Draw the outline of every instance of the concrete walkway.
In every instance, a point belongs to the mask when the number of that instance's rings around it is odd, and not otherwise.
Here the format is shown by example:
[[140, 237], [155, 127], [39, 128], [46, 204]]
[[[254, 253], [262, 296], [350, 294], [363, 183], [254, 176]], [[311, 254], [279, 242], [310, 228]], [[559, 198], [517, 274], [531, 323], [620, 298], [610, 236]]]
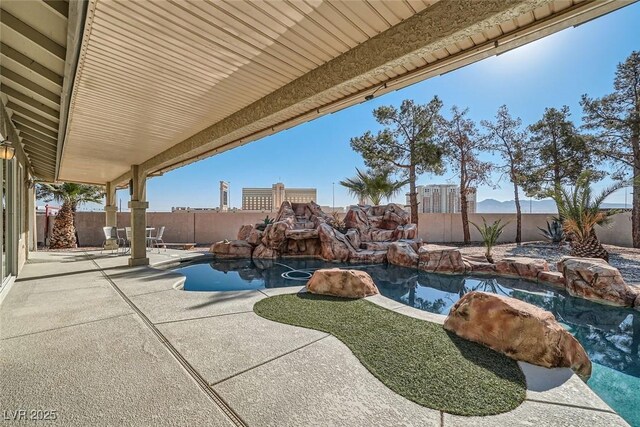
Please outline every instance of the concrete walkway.
[[[127, 268], [126, 257], [95, 253], [43, 252], [34, 254], [0, 306], [0, 404], [4, 423], [14, 423], [10, 420], [45, 415], [31, 410], [55, 411], [56, 420], [46, 425], [147, 425], [354, 426], [513, 426], [517, 425], [600, 426], [628, 425], [567, 369], [549, 370], [521, 363], [528, 385], [527, 400], [513, 412], [491, 417], [459, 417], [422, 407], [392, 392], [368, 372], [344, 344], [326, 333], [271, 322], [252, 313], [253, 303], [276, 293], [298, 291], [293, 288], [235, 292], [188, 292], [176, 289], [183, 276], [147, 267]], [[402, 313], [441, 323], [442, 318], [378, 296], [370, 300]], [[150, 254], [152, 263], [171, 262], [199, 255], [191, 252], [169, 251]]]

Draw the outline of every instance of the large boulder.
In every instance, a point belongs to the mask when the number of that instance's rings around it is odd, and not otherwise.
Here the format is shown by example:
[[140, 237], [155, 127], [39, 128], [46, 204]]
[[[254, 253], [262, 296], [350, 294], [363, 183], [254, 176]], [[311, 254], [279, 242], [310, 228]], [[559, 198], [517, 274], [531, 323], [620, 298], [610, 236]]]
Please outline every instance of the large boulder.
[[361, 249], [378, 251], [382, 250], [386, 251], [388, 248], [393, 242], [376, 242], [369, 241], [365, 242], [361, 242], [360, 247]]
[[350, 256], [355, 250], [349, 241], [344, 235], [327, 224], [320, 224], [317, 230], [320, 239], [321, 253], [322, 258], [326, 260], [345, 262], [349, 260]]
[[406, 242], [394, 242], [389, 245], [387, 255], [387, 259], [390, 264], [413, 268], [417, 268], [418, 266], [419, 259], [418, 255], [410, 244]]
[[270, 248], [278, 251], [282, 250], [286, 242], [286, 232], [291, 229], [293, 225], [293, 221], [290, 219], [286, 220], [275, 222], [267, 227], [264, 232], [262, 241], [264, 245]]
[[349, 259], [349, 263], [381, 264], [387, 262], [387, 250], [360, 250], [358, 251], [351, 252]]
[[417, 226], [414, 224], [407, 224], [403, 226], [398, 226], [395, 231], [394, 239], [399, 240], [405, 239], [408, 240], [412, 240], [416, 238], [417, 234]]
[[566, 282], [564, 276], [561, 272], [553, 271], [541, 271], [538, 275], [538, 282], [541, 282], [561, 287], [565, 287]]
[[291, 239], [287, 241], [286, 250], [282, 255], [285, 256], [307, 256], [314, 257], [320, 255], [320, 242], [318, 238], [312, 239]]
[[382, 221], [379, 227], [386, 229], [391, 229], [393, 230], [400, 226], [403, 226], [409, 223], [409, 213], [403, 209], [400, 205], [394, 204], [389, 204], [384, 207], [384, 211], [382, 215]]
[[570, 367], [585, 380], [591, 376], [591, 363], [585, 351], [578, 341], [557, 322], [553, 314], [525, 302], [512, 298], [489, 293], [473, 291], [466, 294], [453, 306], [444, 324], [444, 328], [465, 339], [480, 343], [511, 358], [546, 367]]
[[349, 229], [353, 228], [358, 230], [362, 232], [367, 230], [370, 228], [369, 219], [367, 214], [365, 210], [358, 206], [351, 206], [345, 215], [344, 220], [345, 226]]
[[511, 257], [502, 259], [496, 262], [496, 272], [503, 276], [517, 277], [530, 280], [537, 280], [538, 274], [544, 271], [549, 271], [547, 260], [525, 257]]
[[418, 249], [419, 263], [419, 269], [429, 272], [438, 273], [461, 274], [465, 272], [469, 267], [464, 260], [459, 249], [452, 247], [448, 247], [436, 245], [424, 245]]
[[285, 238], [293, 240], [301, 240], [318, 239], [318, 230], [311, 228], [307, 228], [303, 229], [285, 229]]
[[214, 254], [218, 258], [251, 258], [252, 254], [253, 248], [250, 244], [243, 240], [232, 240], [230, 241], [227, 240], [214, 243], [210, 248], [210, 252]]
[[482, 260], [470, 259], [466, 257], [463, 257], [464, 261], [468, 264], [472, 273], [483, 274], [496, 274], [496, 266], [495, 264], [483, 261]]
[[381, 242], [397, 240], [396, 237], [396, 230], [391, 230], [374, 228], [370, 230], [369, 234], [370, 238], [370, 241], [377, 242]]
[[370, 275], [363, 271], [357, 270], [348, 270], [335, 268], [333, 269], [324, 269], [316, 270], [307, 284], [307, 288], [309, 292], [317, 294], [330, 295], [341, 297], [354, 298], [361, 298], [379, 293], [378, 289]]
[[275, 250], [264, 245], [265, 244], [260, 244], [253, 249], [252, 257], [255, 259], [274, 259], [278, 257], [279, 253]]
[[263, 233], [262, 231], [254, 227], [253, 227], [246, 240], [250, 244], [254, 246], [256, 246], [260, 244], [262, 239]]
[[292, 222], [294, 222], [296, 218], [296, 214], [290, 202], [286, 201], [281, 204], [281, 205], [275, 219], [275, 222], [289, 220]]
[[360, 248], [361, 243], [360, 232], [356, 229], [349, 229], [345, 234], [345, 236], [349, 241], [353, 247], [357, 249]]
[[254, 227], [253, 225], [242, 225], [239, 230], [237, 236], [237, 240], [247, 240], [250, 234]]
[[570, 294], [588, 299], [621, 306], [633, 307], [640, 293], [637, 288], [626, 284], [618, 269], [610, 265], [604, 260], [597, 258], [578, 258], [566, 257], [557, 263], [558, 270], [564, 275], [566, 288]]

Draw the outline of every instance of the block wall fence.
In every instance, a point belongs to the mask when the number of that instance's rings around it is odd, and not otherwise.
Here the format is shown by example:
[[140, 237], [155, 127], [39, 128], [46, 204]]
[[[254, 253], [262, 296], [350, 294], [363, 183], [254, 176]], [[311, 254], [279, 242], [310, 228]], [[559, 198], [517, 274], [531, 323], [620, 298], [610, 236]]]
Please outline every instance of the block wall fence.
[[[261, 222], [267, 214], [259, 212], [147, 212], [147, 224], [152, 227], [165, 226], [164, 242], [193, 242], [204, 246], [224, 239], [235, 239], [241, 225]], [[461, 242], [463, 238], [460, 214], [419, 214], [419, 237], [427, 242], [440, 243]], [[105, 221], [105, 214], [101, 212], [77, 212], [76, 225], [81, 246], [101, 246], [103, 239], [102, 227]], [[622, 213], [614, 216], [612, 224], [606, 228], [598, 228], [597, 233], [602, 243], [628, 247], [632, 247], [631, 230], [631, 213]], [[542, 240], [539, 227], [546, 227], [546, 221], [551, 220], [552, 214], [522, 214], [522, 237], [524, 242]], [[499, 218], [509, 222], [500, 239], [501, 243], [515, 241], [516, 218], [514, 214], [492, 214], [470, 214], [470, 221], [480, 224], [483, 216], [490, 223]], [[40, 245], [44, 242], [45, 216], [39, 214], [36, 219], [37, 227], [37, 240]], [[120, 212], [117, 217], [118, 227], [125, 227], [130, 225], [128, 212]], [[471, 236], [473, 241], [480, 241], [480, 235], [471, 225]], [[50, 228], [53, 224], [53, 217], [50, 217]], [[268, 214], [273, 218], [273, 213]]]

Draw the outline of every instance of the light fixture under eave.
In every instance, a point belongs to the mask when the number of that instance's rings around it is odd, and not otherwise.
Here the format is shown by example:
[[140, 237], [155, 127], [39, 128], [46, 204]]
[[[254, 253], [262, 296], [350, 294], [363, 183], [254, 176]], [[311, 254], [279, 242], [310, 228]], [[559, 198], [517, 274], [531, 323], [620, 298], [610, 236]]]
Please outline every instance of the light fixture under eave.
[[2, 140], [0, 143], [0, 159], [7, 160], [11, 160], [14, 158], [15, 154], [15, 148], [10, 141], [6, 140]]

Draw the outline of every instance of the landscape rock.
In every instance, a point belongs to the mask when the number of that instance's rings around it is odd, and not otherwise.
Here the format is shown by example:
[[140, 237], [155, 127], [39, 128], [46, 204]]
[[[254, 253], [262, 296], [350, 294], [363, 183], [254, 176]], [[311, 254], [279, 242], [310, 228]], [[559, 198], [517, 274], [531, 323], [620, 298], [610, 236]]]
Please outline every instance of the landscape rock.
[[538, 281], [550, 284], [557, 286], [565, 287], [565, 279], [562, 273], [555, 271], [541, 271], [538, 275]]
[[639, 295], [638, 288], [627, 285], [618, 269], [610, 265], [601, 258], [579, 258], [567, 257], [559, 261], [557, 266], [559, 271], [564, 275], [566, 281], [565, 286], [568, 292], [572, 295], [584, 298], [621, 306], [633, 307]]
[[291, 203], [285, 200], [281, 205], [277, 214], [274, 222], [284, 221], [289, 220], [292, 224], [296, 218], [296, 214], [293, 208]]
[[219, 258], [251, 258], [253, 248], [250, 244], [243, 240], [233, 240], [229, 241], [227, 240], [214, 243], [209, 251]]
[[352, 252], [355, 252], [355, 247], [354, 249], [344, 235], [327, 224], [321, 224], [318, 228], [318, 234], [320, 239], [321, 255], [325, 260], [344, 262], [348, 261]]
[[298, 240], [314, 239], [318, 238], [318, 231], [315, 229], [286, 229], [285, 232], [285, 236], [287, 239]]
[[390, 264], [413, 268], [417, 268], [419, 259], [418, 255], [410, 244], [403, 242], [394, 242], [389, 245], [387, 255], [387, 259]]
[[345, 226], [349, 229], [353, 228], [362, 231], [368, 230], [370, 227], [369, 220], [366, 212], [361, 207], [357, 206], [352, 206], [347, 212], [344, 218]]
[[465, 339], [480, 343], [511, 358], [550, 368], [555, 367], [570, 367], [585, 380], [591, 376], [591, 362], [582, 346], [573, 336], [558, 323], [552, 314], [535, 306], [513, 298], [483, 292], [473, 291], [464, 295], [452, 308], [444, 324], [444, 328]]
[[253, 225], [242, 225], [239, 230], [237, 236], [237, 240], [247, 240], [250, 234], [253, 229]]
[[398, 226], [396, 229], [396, 234], [394, 237], [399, 240], [403, 239], [410, 240], [415, 239], [417, 235], [417, 228], [415, 224], [409, 224], [402, 226]]
[[540, 272], [545, 271], [549, 271], [549, 269], [547, 261], [543, 259], [524, 257], [511, 257], [502, 259], [496, 262], [496, 271], [499, 275], [523, 278], [530, 280], [536, 280]]
[[378, 242], [392, 241], [395, 240], [395, 236], [396, 232], [395, 230], [377, 229], [370, 229], [370, 236], [371, 241]]
[[361, 249], [368, 250], [372, 250], [377, 251], [382, 250], [386, 251], [391, 244], [392, 242], [373, 242], [370, 241], [366, 242], [361, 242], [360, 247]]
[[351, 245], [355, 248], [360, 248], [361, 242], [360, 236], [360, 232], [356, 229], [350, 229], [345, 233], [345, 237], [350, 241]]
[[381, 217], [381, 221], [384, 228], [385, 225], [390, 227], [386, 229], [394, 229], [398, 227], [409, 223], [409, 213], [403, 209], [403, 207], [397, 204], [391, 203], [390, 204], [384, 205], [372, 206], [368, 208], [367, 214], [372, 217]]
[[464, 261], [468, 264], [470, 271], [474, 273], [487, 274], [496, 274], [496, 265], [492, 263], [474, 260], [463, 257]]
[[[259, 230], [256, 226], [245, 225], [241, 227], [238, 233], [238, 240], [246, 241], [253, 248], [251, 257], [271, 259], [276, 257], [301, 256], [321, 257], [327, 260], [343, 262], [383, 263], [387, 261], [387, 251], [391, 242], [399, 241], [406, 242], [416, 253], [422, 242], [414, 239], [417, 233], [417, 227], [409, 222], [409, 215], [400, 205], [392, 204], [377, 206], [354, 206], [350, 208], [342, 222], [336, 223], [335, 218], [324, 213], [319, 205], [314, 202], [306, 203], [283, 202], [280, 207], [273, 223], [265, 225], [263, 230]], [[227, 249], [219, 248], [218, 252], [222, 253]], [[238, 253], [246, 253], [247, 249], [243, 249]]]
[[274, 259], [278, 257], [279, 253], [273, 249], [269, 248], [262, 244], [256, 246], [251, 256], [255, 259]]
[[257, 246], [261, 241], [262, 240], [263, 232], [254, 227], [251, 231], [249, 235], [246, 240], [250, 244], [254, 246]]
[[456, 248], [436, 245], [424, 245], [418, 250], [419, 262], [418, 268], [427, 272], [442, 273], [462, 274], [467, 270], [467, 266], [464, 261], [460, 251]]
[[[266, 237], [268, 244], [266, 243], [264, 244], [272, 249], [280, 251], [282, 250], [286, 240], [286, 232], [292, 228], [292, 222], [289, 220], [282, 220], [269, 225], [265, 230], [264, 234], [262, 235]], [[263, 237], [263, 243], [265, 242], [265, 238]]]
[[330, 295], [349, 298], [361, 298], [377, 294], [380, 292], [369, 274], [363, 271], [355, 270], [350, 270], [334, 268], [335, 269], [324, 269], [316, 270], [307, 284], [307, 290], [312, 293], [317, 294]]
[[422, 239], [400, 239], [399, 242], [404, 242], [409, 244], [414, 250], [417, 253], [419, 249], [423, 244], [423, 243]]
[[387, 262], [387, 250], [359, 250], [350, 254], [349, 263], [379, 264]]

